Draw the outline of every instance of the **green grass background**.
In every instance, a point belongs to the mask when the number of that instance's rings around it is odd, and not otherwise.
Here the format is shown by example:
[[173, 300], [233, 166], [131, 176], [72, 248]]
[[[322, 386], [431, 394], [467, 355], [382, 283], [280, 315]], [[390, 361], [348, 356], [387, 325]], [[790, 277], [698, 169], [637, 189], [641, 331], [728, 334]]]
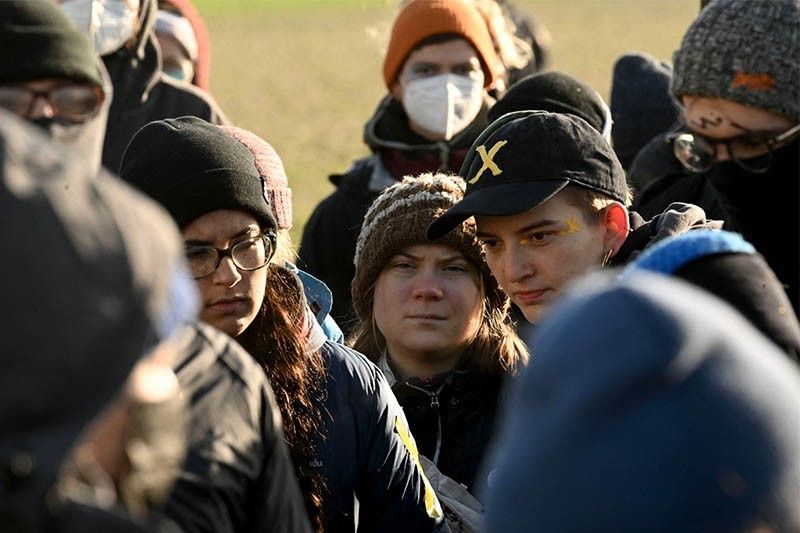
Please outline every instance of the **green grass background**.
[[[303, 226], [314, 206], [333, 189], [326, 176], [346, 169], [353, 159], [368, 153], [362, 141], [362, 128], [385, 91], [381, 74], [382, 58], [397, 0], [195, 0], [211, 32], [213, 58], [211, 91], [234, 124], [252, 130], [272, 144], [283, 159], [294, 195], [294, 238], [298, 245]], [[625, 51], [644, 51], [663, 59], [670, 59], [684, 32], [697, 13], [700, 0], [515, 0], [515, 4], [532, 14], [546, 26], [552, 35], [551, 68], [562, 70], [585, 81], [608, 98], [614, 61]]]

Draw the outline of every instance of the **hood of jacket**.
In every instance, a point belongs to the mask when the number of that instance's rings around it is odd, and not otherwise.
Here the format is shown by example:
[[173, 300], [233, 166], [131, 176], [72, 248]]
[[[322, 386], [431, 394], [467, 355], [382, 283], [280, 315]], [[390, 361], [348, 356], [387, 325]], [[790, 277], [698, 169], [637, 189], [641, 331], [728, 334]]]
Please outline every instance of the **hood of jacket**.
[[148, 94], [159, 81], [161, 74], [161, 58], [155, 34], [155, 22], [158, 8], [157, 0], [142, 0], [138, 19], [139, 25], [136, 35], [127, 45], [112, 53], [102, 57], [114, 87], [114, 99], [111, 105], [111, 115], [119, 119], [121, 110], [132, 108], [147, 100]]
[[373, 115], [364, 127], [363, 140], [374, 153], [378, 153], [389, 150], [395, 150], [408, 153], [429, 154], [437, 154], [441, 160], [446, 162], [453, 150], [461, 149], [465, 150], [469, 149], [472, 143], [487, 125], [487, 117], [488, 109], [494, 104], [494, 100], [489, 96], [485, 96], [483, 107], [476, 118], [469, 126], [448, 141], [430, 141], [410, 129], [408, 118], [401, 103], [391, 95], [386, 95], [381, 101]]

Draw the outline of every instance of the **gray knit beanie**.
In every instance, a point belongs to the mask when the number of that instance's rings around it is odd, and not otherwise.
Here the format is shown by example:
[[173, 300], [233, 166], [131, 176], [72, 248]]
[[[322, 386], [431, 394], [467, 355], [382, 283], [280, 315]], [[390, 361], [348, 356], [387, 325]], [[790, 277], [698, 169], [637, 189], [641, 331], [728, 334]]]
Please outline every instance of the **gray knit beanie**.
[[783, 115], [800, 123], [800, 18], [800, 0], [715, 0], [702, 10], [685, 35], [680, 48], [674, 55], [674, 73], [672, 83], [672, 94], [677, 98], [689, 94], [718, 97], [745, 105], [764, 109]]
[[[354, 309], [361, 320], [369, 315], [374, 284], [391, 257], [407, 246], [415, 244], [430, 244], [425, 235], [428, 225], [441, 214], [463, 198], [465, 183], [459, 176], [426, 173], [416, 177], [406, 177], [400, 182], [384, 190], [371, 206], [365, 217], [357, 243], [354, 261], [356, 270], [351, 289]], [[485, 262], [481, 245], [477, 239], [474, 222], [463, 223], [435, 243], [452, 247], [462, 253], [479, 271], [484, 281], [485, 293], [489, 307], [507, 310], [509, 304], [505, 293], [500, 289]]]

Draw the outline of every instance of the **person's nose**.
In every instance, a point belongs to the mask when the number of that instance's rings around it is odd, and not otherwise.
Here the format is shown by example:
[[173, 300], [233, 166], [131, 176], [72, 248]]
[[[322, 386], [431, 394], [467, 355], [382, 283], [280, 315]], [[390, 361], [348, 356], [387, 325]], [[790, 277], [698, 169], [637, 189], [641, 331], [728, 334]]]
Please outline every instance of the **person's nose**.
[[213, 282], [218, 285], [223, 285], [226, 287], [233, 287], [242, 279], [242, 275], [230, 257], [224, 257], [221, 261], [217, 269], [213, 275]]
[[48, 98], [40, 94], [35, 96], [28, 113], [28, 118], [32, 119], [45, 118], [53, 118], [55, 115], [55, 111]]
[[434, 300], [442, 299], [444, 292], [441, 280], [437, 273], [423, 270], [416, 275], [412, 281], [413, 285], [412, 290], [412, 295], [414, 299]]
[[517, 284], [522, 282], [528, 278], [534, 275], [536, 270], [531, 257], [521, 246], [510, 246], [504, 257], [503, 267], [506, 280], [512, 284]]

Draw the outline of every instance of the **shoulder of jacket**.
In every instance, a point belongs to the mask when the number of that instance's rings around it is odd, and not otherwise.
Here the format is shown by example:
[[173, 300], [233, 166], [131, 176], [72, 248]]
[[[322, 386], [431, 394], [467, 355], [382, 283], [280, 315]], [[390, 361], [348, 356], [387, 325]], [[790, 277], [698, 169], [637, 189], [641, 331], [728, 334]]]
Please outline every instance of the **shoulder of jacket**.
[[362, 392], [373, 392], [378, 390], [380, 381], [385, 382], [385, 378], [380, 370], [362, 354], [346, 346], [328, 340], [322, 346], [321, 353], [331, 376], [347, 377], [349, 389], [357, 388]]

